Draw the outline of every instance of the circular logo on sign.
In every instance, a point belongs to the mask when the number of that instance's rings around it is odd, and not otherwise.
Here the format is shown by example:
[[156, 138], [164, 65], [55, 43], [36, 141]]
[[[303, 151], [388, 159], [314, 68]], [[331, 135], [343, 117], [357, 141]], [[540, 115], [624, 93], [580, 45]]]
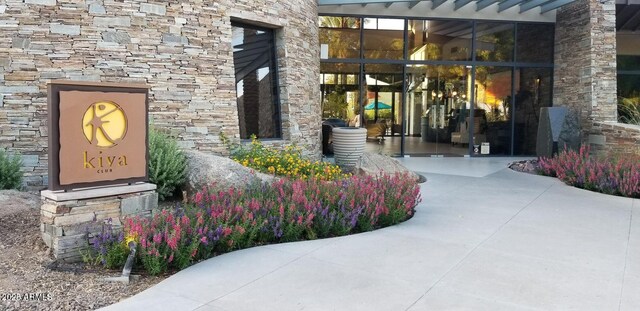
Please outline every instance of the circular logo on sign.
[[114, 102], [105, 101], [92, 104], [86, 111], [83, 117], [83, 131], [86, 138], [92, 145], [103, 147], [112, 147], [118, 144], [125, 137], [127, 130], [127, 118], [122, 108]]

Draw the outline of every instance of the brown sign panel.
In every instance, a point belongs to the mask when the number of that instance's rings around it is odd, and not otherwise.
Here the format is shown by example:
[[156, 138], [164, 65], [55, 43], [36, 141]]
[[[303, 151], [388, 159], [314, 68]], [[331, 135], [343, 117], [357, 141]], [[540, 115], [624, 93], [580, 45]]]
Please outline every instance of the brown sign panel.
[[56, 190], [146, 181], [148, 176], [147, 161], [148, 88], [144, 86], [137, 86], [113, 84], [54, 81], [49, 86], [49, 189]]

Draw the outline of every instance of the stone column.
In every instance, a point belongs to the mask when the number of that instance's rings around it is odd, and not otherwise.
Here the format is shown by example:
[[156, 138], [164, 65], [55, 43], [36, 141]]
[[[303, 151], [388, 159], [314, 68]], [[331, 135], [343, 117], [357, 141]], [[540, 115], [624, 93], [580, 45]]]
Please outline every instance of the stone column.
[[614, 0], [579, 0], [558, 10], [556, 20], [554, 89], [553, 106], [563, 106], [569, 108], [568, 129], [565, 140], [575, 147], [580, 143], [594, 142], [599, 137], [589, 137], [594, 122], [617, 122], [616, 48], [616, 30], [615, 25], [616, 13]]

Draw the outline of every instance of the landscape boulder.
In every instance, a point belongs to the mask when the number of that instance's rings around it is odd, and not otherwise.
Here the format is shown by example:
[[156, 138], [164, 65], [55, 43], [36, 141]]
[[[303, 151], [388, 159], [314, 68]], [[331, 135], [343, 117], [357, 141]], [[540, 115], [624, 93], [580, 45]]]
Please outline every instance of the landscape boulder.
[[370, 152], [364, 152], [361, 158], [360, 165], [357, 171], [359, 174], [368, 175], [378, 175], [382, 173], [390, 174], [403, 173], [408, 173], [417, 182], [423, 182], [424, 178], [414, 172], [409, 170], [398, 161], [388, 156]]
[[241, 188], [257, 181], [270, 182], [274, 180], [274, 176], [261, 173], [246, 167], [226, 157], [218, 156], [197, 151], [189, 150], [184, 152], [187, 158], [187, 168], [185, 189], [190, 197], [204, 187], [211, 185], [219, 186], [224, 188], [231, 187]]

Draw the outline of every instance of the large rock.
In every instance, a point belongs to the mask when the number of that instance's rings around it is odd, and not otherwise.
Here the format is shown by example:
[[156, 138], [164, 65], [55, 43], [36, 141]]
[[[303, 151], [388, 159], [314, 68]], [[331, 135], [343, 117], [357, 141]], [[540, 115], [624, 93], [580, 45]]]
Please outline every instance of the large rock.
[[221, 187], [244, 187], [249, 184], [258, 180], [266, 182], [274, 181], [275, 177], [273, 176], [257, 172], [255, 170], [245, 167], [238, 163], [228, 158], [191, 150], [187, 150], [185, 154], [187, 158], [187, 173], [186, 188], [189, 196], [202, 189], [202, 187], [213, 185]]
[[580, 146], [580, 126], [578, 118], [576, 117], [577, 113], [569, 111], [566, 107], [542, 107], [540, 110], [540, 118], [538, 126], [536, 150], [536, 155], [540, 157], [550, 157], [566, 148], [573, 149], [578, 149]]
[[411, 176], [417, 181], [421, 181], [421, 176], [412, 171], [409, 170], [396, 160], [390, 157], [383, 155], [375, 153], [368, 152], [364, 152], [361, 158], [360, 166], [358, 169], [358, 174], [373, 175], [378, 175], [382, 173], [390, 174], [401, 173], [407, 173]]

